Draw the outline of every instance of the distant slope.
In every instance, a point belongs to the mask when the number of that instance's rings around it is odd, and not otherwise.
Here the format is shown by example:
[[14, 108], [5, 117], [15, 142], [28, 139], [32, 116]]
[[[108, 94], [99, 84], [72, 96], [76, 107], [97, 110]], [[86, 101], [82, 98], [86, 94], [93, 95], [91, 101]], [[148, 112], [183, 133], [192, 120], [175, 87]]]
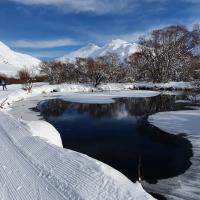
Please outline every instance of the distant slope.
[[0, 41], [0, 73], [9, 76], [15, 76], [19, 70], [25, 67], [29, 68], [36, 67], [40, 64], [41, 61], [38, 59], [28, 55], [16, 52], [10, 49], [10, 48]]
[[108, 53], [115, 53], [119, 56], [120, 60], [123, 60], [132, 54], [138, 51], [138, 44], [134, 43], [129, 43], [125, 41], [120, 39], [115, 39], [117, 40], [113, 40], [109, 43], [102, 47], [92, 44], [87, 45], [87, 46], [77, 50], [71, 53], [67, 54], [60, 58], [57, 59], [63, 62], [67, 61], [73, 61], [78, 57], [86, 58], [89, 57], [97, 57], [106, 55]]
[[94, 44], [88, 44], [88, 45], [77, 50], [68, 54], [67, 54], [60, 58], [58, 58], [58, 60], [64, 62], [68, 61], [72, 61], [76, 59], [78, 57], [84, 58], [91, 57], [91, 55], [92, 55], [97, 51], [102, 48], [100, 48], [100, 47]]

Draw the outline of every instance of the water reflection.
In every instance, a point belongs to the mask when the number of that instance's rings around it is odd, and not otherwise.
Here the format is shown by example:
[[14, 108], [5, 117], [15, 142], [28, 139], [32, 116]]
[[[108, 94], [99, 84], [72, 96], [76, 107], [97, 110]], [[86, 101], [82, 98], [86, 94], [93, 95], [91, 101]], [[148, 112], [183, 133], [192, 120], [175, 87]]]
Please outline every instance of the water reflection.
[[41, 112], [45, 119], [54, 125], [61, 134], [64, 147], [83, 153], [102, 161], [117, 169], [134, 181], [138, 179], [138, 158], [141, 157], [142, 169], [141, 168], [142, 178], [152, 183], [160, 179], [176, 176], [186, 171], [191, 164], [189, 160], [192, 155], [191, 143], [182, 136], [176, 136], [165, 133], [147, 123], [147, 116], [156, 112], [162, 111], [183, 109], [185, 104], [174, 104], [177, 97], [165, 95], [151, 98], [122, 98], [116, 99], [116, 102], [111, 104], [90, 104], [72, 103], [64, 101], [60, 99], [54, 99], [46, 101], [41, 104]]

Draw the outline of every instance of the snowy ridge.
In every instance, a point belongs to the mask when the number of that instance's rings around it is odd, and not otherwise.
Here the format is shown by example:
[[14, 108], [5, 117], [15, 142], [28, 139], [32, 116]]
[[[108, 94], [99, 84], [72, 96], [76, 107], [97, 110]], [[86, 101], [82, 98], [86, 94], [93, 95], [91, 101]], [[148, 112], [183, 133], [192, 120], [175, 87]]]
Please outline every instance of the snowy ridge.
[[129, 56], [134, 53], [139, 51], [138, 44], [134, 43], [129, 43], [125, 41], [120, 39], [115, 39], [117, 40], [113, 40], [109, 43], [102, 47], [100, 47], [94, 44], [90, 44], [87, 46], [77, 50], [71, 53], [67, 54], [60, 58], [58, 58], [58, 60], [63, 62], [70, 61], [76, 61], [74, 60], [78, 57], [85, 58], [92, 57], [94, 58], [106, 55], [108, 53], [114, 53], [118, 55], [121, 61], [122, 61]]
[[70, 61], [74, 60], [73, 61], [78, 57], [84, 58], [91, 57], [91, 55], [95, 52], [101, 48], [94, 44], [88, 44], [88, 45], [82, 48], [68, 54], [63, 56], [63, 57], [57, 59], [62, 62]]
[[[10, 49], [10, 48], [0, 41], [0, 73], [9, 76], [15, 76], [19, 70], [25, 67], [32, 69], [34, 67], [38, 67], [41, 61], [38, 59], [28, 55], [16, 52]], [[37, 69], [36, 70], [37, 72]]]

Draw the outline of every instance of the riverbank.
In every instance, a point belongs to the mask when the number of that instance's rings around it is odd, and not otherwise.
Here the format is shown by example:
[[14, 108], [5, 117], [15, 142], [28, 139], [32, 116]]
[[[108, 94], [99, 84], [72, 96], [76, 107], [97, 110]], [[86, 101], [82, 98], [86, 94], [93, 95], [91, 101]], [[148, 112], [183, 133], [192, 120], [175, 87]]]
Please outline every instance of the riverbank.
[[[52, 95], [53, 98], [60, 93], [53, 91], [59, 88], [61, 93], [74, 95], [80, 91], [91, 91], [91, 86], [74, 85], [50, 86], [44, 83], [35, 85], [31, 93], [21, 90], [21, 85], [16, 85], [10, 86], [8, 91], [1, 92], [0, 96], [2, 108], [0, 114], [1, 156], [0, 160], [1, 165], [0, 172], [1, 179], [0, 183], [1, 187], [0, 194], [1, 199], [10, 200], [14, 197], [18, 199], [29, 200], [42, 199], [46, 198], [50, 200], [59, 199], [83, 199], [92, 200], [96, 199], [100, 200], [108, 199], [112, 200], [119, 199], [153, 200], [154, 198], [144, 191], [140, 183], [133, 183], [119, 172], [109, 166], [87, 156], [70, 150], [59, 147], [59, 145], [53, 144], [53, 140], [48, 140], [50, 136], [46, 129], [50, 130], [46, 122], [44, 135], [44, 125], [41, 121], [37, 122], [32, 122], [26, 123], [26, 118], [21, 119], [21, 117], [15, 118], [8, 113], [13, 103], [17, 101], [23, 102], [23, 100], [35, 97], [37, 100], [39, 95], [42, 98], [49, 98], [48, 95]], [[150, 95], [158, 95], [158, 92], [152, 92], [130, 91], [133, 96]], [[107, 98], [109, 101], [118, 95], [114, 94]], [[18, 110], [19, 115], [24, 116], [23, 112]], [[37, 134], [31, 129], [37, 129]], [[51, 132], [55, 133], [52, 126]], [[92, 93], [87, 99], [91, 98]], [[131, 96], [127, 92], [126, 95]], [[57, 142], [60, 139], [56, 138]], [[28, 110], [23, 111], [28, 112]]]
[[178, 111], [168, 112], [164, 112], [158, 113], [149, 117], [149, 122], [160, 129], [171, 134], [185, 134], [185, 136], [191, 143], [193, 147], [193, 156], [190, 160], [192, 164], [190, 168], [183, 174], [177, 177], [164, 180], [158, 180], [157, 184], [151, 185], [153, 184], [144, 183], [144, 187], [149, 191], [153, 192], [157, 192], [163, 195], [168, 199], [177, 200], [199, 200], [200, 194], [200, 130], [200, 111], [197, 106], [196, 110]]
[[54, 85], [50, 85], [47, 83], [35, 83], [31, 92], [29, 94], [28, 92], [21, 89], [23, 87], [20, 85], [12, 85], [8, 86], [8, 91], [2, 91], [0, 95], [0, 107], [5, 109], [8, 108], [14, 102], [34, 96], [40, 95], [41, 94], [45, 94], [59, 92], [70, 92], [74, 93], [79, 92], [88, 92], [115, 91], [120, 91], [127, 90], [125, 91], [134, 90], [141, 90], [170, 91], [188, 91], [192, 90], [193, 87], [191, 83], [187, 82], [179, 82], [159, 83], [143, 82], [139, 82], [137, 83], [113, 83], [103, 84], [99, 85], [96, 89], [93, 85], [89, 84], [66, 84]]

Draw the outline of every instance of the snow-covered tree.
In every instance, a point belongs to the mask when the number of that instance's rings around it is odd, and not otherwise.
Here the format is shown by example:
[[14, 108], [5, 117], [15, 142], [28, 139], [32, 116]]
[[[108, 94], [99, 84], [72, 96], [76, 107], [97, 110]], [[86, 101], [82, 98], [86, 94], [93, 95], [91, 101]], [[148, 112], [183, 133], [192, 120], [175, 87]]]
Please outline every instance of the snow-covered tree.
[[154, 30], [147, 36], [140, 37], [139, 41], [140, 45], [140, 50], [141, 56], [139, 61], [139, 67], [146, 71], [146, 76], [150, 77], [153, 82], [165, 82], [171, 80], [185, 80], [188, 78], [188, 74], [191, 64], [191, 52], [189, 48], [190, 33], [185, 26], [171, 26], [160, 29]]
[[48, 62], [47, 61], [43, 62], [40, 66], [41, 74], [46, 75], [48, 80], [51, 84], [57, 84], [65, 82], [67, 80], [66, 73], [66, 64], [60, 62], [54, 61], [50, 61]]

